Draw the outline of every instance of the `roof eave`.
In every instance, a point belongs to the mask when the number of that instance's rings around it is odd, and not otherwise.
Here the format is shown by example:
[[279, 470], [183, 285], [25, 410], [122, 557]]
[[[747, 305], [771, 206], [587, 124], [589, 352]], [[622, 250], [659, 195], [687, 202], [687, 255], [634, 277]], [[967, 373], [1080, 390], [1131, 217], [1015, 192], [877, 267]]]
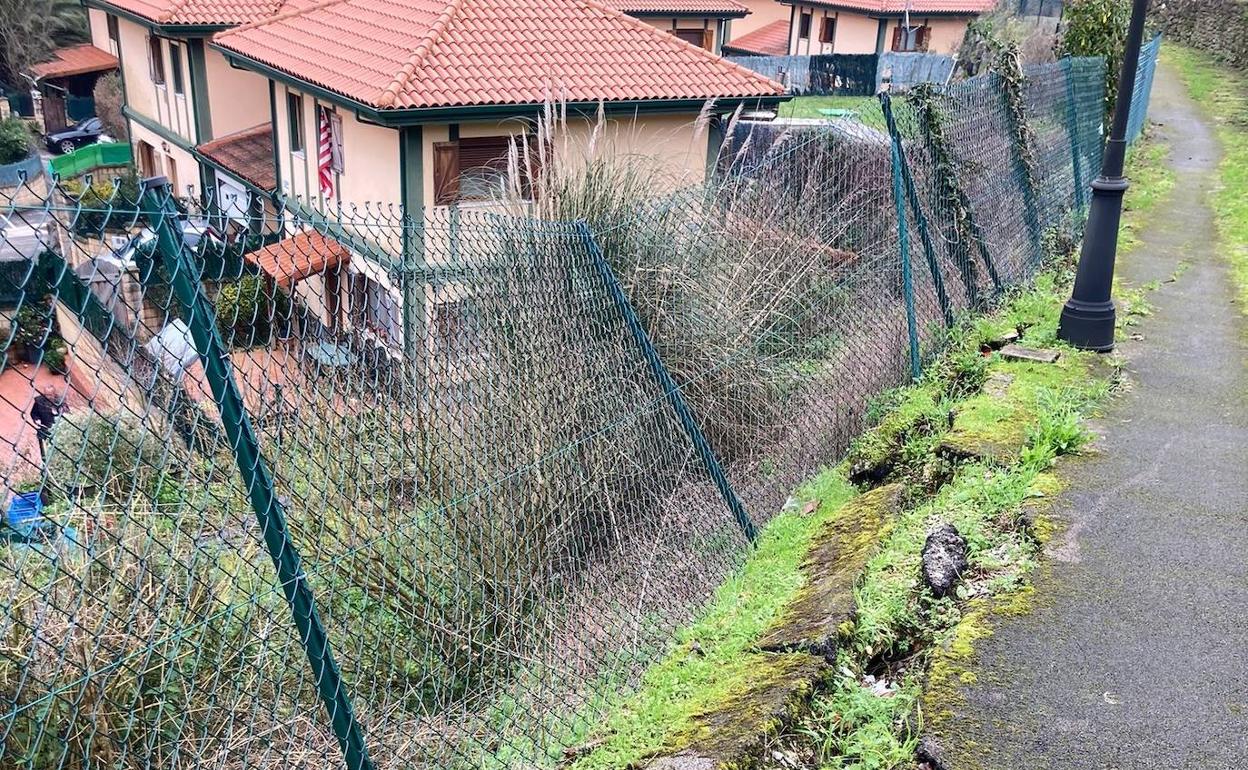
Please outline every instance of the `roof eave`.
[[685, 17], [733, 19], [745, 18], [749, 13], [748, 8], [740, 11], [707, 11], [624, 11], [627, 15], [637, 18], [662, 18]]
[[167, 23], [145, 17], [140, 14], [119, 7], [105, 0], [81, 0], [84, 6], [97, 9], [147, 27], [157, 34], [170, 37], [207, 37], [238, 25], [234, 24], [183, 24]]
[[[868, 10], [848, 5], [831, 0], [779, 0], [779, 4], [788, 6], [807, 5], [829, 8], [860, 14], [872, 18], [899, 18], [905, 16], [906, 11], [886, 11]], [[985, 11], [963, 10], [926, 10], [910, 8], [909, 14], [913, 16], [933, 17], [954, 16], [981, 16]]]
[[[302, 79], [213, 42], [208, 45], [223, 54], [231, 66], [254, 71], [274, 80], [288, 84], [352, 111], [361, 119], [383, 126], [396, 128], [409, 125], [447, 122], [475, 118], [495, 118], [540, 115], [546, 103], [468, 105], [398, 109], [381, 109]], [[566, 102], [567, 110], [576, 114], [594, 114], [601, 108], [607, 113], [636, 112], [652, 113], [698, 111], [710, 100], [727, 113], [742, 105], [774, 106], [792, 98], [790, 94], [781, 93], [768, 95], [716, 97], [712, 99], [698, 98]]]

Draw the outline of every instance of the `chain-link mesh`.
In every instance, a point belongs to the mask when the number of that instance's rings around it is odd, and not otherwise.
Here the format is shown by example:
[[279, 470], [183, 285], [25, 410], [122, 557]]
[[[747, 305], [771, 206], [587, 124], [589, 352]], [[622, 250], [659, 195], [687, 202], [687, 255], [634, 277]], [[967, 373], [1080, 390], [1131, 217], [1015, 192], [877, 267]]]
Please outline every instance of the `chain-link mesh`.
[[556, 169], [524, 216], [440, 207], [413, 221], [376, 208], [324, 215], [289, 200], [242, 223], [127, 181], [40, 189], [33, 183], [6, 197], [0, 293], [8, 323], [0, 381], [6, 543], [0, 544], [0, 766], [23, 768], [142, 768], [343, 767], [415, 768], [552, 767], [588, 738], [747, 553], [750, 534], [780, 509], [794, 486], [837, 458], [863, 426], [868, 399], [913, 377], [949, 322], [1037, 269], [1040, 229], [1070, 228], [1100, 156], [1101, 63], [1075, 60], [1034, 70], [1015, 90], [997, 75], [887, 100], [882, 118], [817, 125], [735, 124], [713, 181], [655, 199], [646, 179], [608, 168]]

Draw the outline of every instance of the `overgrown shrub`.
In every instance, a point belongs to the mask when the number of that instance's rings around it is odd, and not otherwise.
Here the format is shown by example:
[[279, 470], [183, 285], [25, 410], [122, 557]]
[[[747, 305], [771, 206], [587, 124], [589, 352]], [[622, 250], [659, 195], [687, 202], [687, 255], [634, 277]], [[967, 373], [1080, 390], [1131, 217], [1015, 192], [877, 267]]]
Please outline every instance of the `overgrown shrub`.
[[257, 275], [246, 275], [235, 282], [226, 284], [221, 287], [216, 299], [217, 323], [222, 335], [231, 347], [247, 348], [267, 344], [272, 340], [275, 333], [283, 331], [291, 321], [292, 308], [290, 298], [282, 289], [269, 286], [266, 279]]
[[180, 487], [177, 475], [184, 470], [185, 458], [177, 446], [166, 441], [136, 420], [127, 416], [110, 416], [91, 411], [64, 414], [54, 425], [48, 451], [48, 471], [53, 483], [63, 489], [92, 487], [117, 504], [128, 504], [137, 499], [146, 503], [159, 503], [178, 499]]
[[1105, 113], [1107, 117], [1112, 115], [1117, 97], [1117, 87], [1125, 52], [1127, 32], [1131, 11], [1130, 0], [1073, 0], [1064, 10], [1064, 28], [1059, 40], [1059, 55], [1079, 57], [1104, 57], [1106, 61], [1106, 98]]
[[138, 220], [137, 212], [140, 195], [140, 182], [136, 169], [130, 168], [114, 179], [93, 179], [88, 186], [83, 180], [68, 180], [60, 184], [61, 191], [67, 196], [77, 201], [79, 209], [70, 225], [74, 233], [82, 237], [101, 237], [105, 231], [123, 231], [134, 227]]
[[120, 75], [114, 72], [106, 74], [98, 79], [93, 91], [97, 116], [101, 121], [105, 130], [111, 137], [120, 142], [128, 142], [128, 125], [122, 111], [124, 100]]
[[11, 117], [0, 122], [0, 165], [8, 164], [23, 160], [30, 155], [34, 147], [32, 134], [26, 123], [18, 117]]

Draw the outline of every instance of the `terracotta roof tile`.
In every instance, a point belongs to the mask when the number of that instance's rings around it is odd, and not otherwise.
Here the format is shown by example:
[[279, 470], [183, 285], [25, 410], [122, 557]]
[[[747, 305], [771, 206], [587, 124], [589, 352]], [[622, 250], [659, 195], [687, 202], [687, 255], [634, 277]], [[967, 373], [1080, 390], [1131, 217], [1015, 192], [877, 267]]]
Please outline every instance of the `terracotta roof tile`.
[[118, 59], [110, 53], [89, 43], [53, 50], [53, 60], [33, 65], [28, 70], [36, 79], [67, 77], [94, 72], [116, 69], [119, 65]]
[[784, 56], [788, 53], [790, 25], [788, 20], [780, 20], [771, 23], [738, 38], [733, 38], [723, 46], [725, 52], [739, 53], [747, 55], [765, 55]]
[[238, 177], [266, 191], [273, 191], [277, 186], [274, 156], [273, 126], [268, 123], [221, 137], [198, 147], [200, 153], [229, 170]]
[[[909, 12], [913, 14], [938, 13], [975, 15], [985, 13], [996, 7], [998, 0], [909, 0]], [[889, 15], [903, 14], [907, 9], [907, 0], [802, 0], [813, 5], [863, 11], [874, 14]]]
[[749, 8], [734, 0], [603, 0], [604, 3], [626, 13], [636, 15], [661, 15], [680, 16], [685, 15], [727, 17], [743, 17], [749, 13]]
[[155, 22], [164, 24], [215, 25], [231, 26], [256, 21], [291, 7], [306, 7], [315, 0], [105, 0], [108, 4]]
[[549, 100], [576, 102], [766, 97], [783, 94], [782, 86], [594, 0], [328, 0], [317, 5], [288, 12], [216, 35], [214, 45], [378, 109], [412, 109], [488, 105], [539, 104]]
[[273, 278], [279, 286], [287, 288], [311, 276], [332, 271], [350, 260], [350, 252], [334, 239], [313, 230], [308, 230], [244, 255], [245, 260]]

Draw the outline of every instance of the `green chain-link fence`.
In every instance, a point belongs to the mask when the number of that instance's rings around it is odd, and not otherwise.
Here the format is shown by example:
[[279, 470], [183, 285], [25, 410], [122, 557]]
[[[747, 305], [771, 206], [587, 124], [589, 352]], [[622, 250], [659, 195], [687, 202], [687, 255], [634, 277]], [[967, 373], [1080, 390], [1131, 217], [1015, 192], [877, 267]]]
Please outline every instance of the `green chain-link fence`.
[[0, 559], [0, 766], [20, 768], [530, 768], [559, 766], [740, 563], [753, 537], [804, 478], [837, 459], [864, 424], [869, 399], [910, 379], [940, 346], [944, 327], [1034, 274], [1048, 234], [1074, 232], [1100, 158], [1104, 75], [1099, 60], [1068, 60], [1027, 73], [999, 74], [883, 100], [879, 116], [815, 126], [737, 123], [712, 182], [655, 198], [646, 175], [607, 167], [552, 171], [526, 215], [437, 208], [414, 221], [369, 208], [325, 217], [293, 203], [249, 223], [250, 237], [214, 237], [195, 209], [159, 188], [83, 198], [75, 187], [25, 207], [35, 240], [4, 240], [30, 267], [12, 280], [0, 384], [6, 520]]

